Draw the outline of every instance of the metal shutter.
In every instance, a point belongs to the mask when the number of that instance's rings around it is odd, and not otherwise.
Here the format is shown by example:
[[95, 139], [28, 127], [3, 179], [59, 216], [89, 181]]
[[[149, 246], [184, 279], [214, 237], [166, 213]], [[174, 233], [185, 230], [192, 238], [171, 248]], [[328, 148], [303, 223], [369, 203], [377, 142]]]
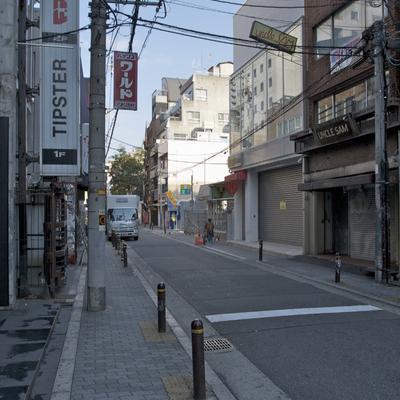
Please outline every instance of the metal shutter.
[[298, 190], [298, 184], [302, 182], [302, 167], [297, 165], [261, 173], [259, 177], [259, 191], [260, 195], [259, 204], [259, 214], [260, 238], [266, 241], [298, 246], [303, 246], [303, 193]]
[[375, 231], [376, 227], [375, 202], [375, 193], [373, 188], [368, 188], [361, 190], [353, 190], [349, 191], [349, 218], [350, 240], [350, 256], [355, 259], [374, 260], [375, 254]]

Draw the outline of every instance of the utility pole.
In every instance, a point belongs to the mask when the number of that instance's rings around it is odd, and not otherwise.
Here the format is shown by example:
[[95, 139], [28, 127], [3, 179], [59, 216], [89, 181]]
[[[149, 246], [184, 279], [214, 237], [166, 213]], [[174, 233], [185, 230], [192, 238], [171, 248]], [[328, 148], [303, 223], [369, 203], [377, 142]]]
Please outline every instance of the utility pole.
[[106, 304], [105, 281], [105, 233], [103, 229], [104, 225], [100, 225], [100, 217], [105, 215], [106, 178], [105, 169], [105, 112], [106, 48], [106, 3], [102, 0], [91, 0], [91, 46], [90, 51], [91, 55], [90, 72], [90, 114], [89, 119], [90, 123], [89, 140], [89, 228], [88, 233], [89, 237], [88, 258], [88, 311], [101, 311], [105, 309]]
[[388, 169], [387, 150], [386, 127], [386, 97], [385, 72], [384, 68], [385, 58], [384, 52], [385, 40], [384, 20], [375, 22], [373, 43], [374, 47], [375, 85], [375, 184], [376, 222], [376, 264], [375, 277], [376, 281], [381, 281], [384, 273], [386, 281], [388, 281], [390, 265], [389, 240], [388, 201]]
[[[19, 290], [20, 296], [24, 296], [26, 290], [27, 280], [27, 213], [26, 209], [27, 195], [26, 155], [26, 120], [27, 116], [26, 107], [26, 47], [22, 44], [18, 49], [18, 113], [17, 111], [18, 125], [18, 198], [19, 220]], [[27, 13], [26, 0], [19, 0], [18, 5], [18, 41], [23, 44], [26, 40], [26, 23], [27, 19], [26, 14]]]

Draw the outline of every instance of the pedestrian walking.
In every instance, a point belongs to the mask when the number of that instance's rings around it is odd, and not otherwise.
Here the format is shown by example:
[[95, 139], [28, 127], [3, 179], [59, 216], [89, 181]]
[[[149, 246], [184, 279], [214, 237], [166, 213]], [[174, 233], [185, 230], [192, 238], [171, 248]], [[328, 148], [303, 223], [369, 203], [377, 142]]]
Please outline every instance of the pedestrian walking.
[[214, 225], [210, 217], [205, 225], [205, 235], [208, 243], [213, 243], [214, 235]]

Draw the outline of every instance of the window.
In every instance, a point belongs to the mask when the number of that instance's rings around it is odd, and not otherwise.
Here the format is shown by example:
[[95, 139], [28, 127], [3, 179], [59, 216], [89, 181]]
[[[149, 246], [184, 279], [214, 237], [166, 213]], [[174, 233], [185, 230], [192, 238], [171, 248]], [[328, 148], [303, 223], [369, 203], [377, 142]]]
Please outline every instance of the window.
[[272, 87], [273, 82], [271, 76], [268, 81], [268, 86], [271, 87]]
[[384, 13], [386, 16], [387, 10], [386, 6], [373, 7], [371, 1], [363, 0], [355, 0], [316, 27], [314, 40], [317, 47], [317, 59], [326, 54], [330, 54], [332, 48], [339, 47], [354, 46], [357, 39], [361, 37], [362, 32], [376, 21], [382, 19], [382, 7], [384, 7]]
[[218, 121], [221, 122], [225, 122], [229, 120], [229, 114], [227, 113], [218, 113]]
[[257, 86], [254, 87], [254, 93], [253, 91], [254, 95], [257, 95]]
[[189, 120], [194, 121], [199, 121], [200, 119], [200, 112], [196, 111], [187, 111], [187, 116]]
[[272, 66], [272, 60], [270, 57], [268, 60], [268, 68], [271, 68]]
[[174, 139], [177, 140], [186, 140], [186, 137], [187, 135], [183, 133], [174, 133]]
[[261, 101], [260, 106], [261, 111], [265, 110], [264, 109], [264, 101]]
[[330, 53], [330, 46], [331, 48], [333, 43], [332, 40], [332, 20], [331, 18], [319, 25], [316, 30], [316, 37], [317, 57], [321, 57], [322, 55]]
[[206, 101], [207, 101], [207, 90], [205, 89], [195, 89], [195, 100]]
[[271, 108], [273, 103], [273, 101], [272, 97], [269, 97], [268, 104], [269, 108]]
[[255, 113], [259, 112], [257, 110], [257, 105], [254, 105], [254, 113]]
[[374, 99], [374, 78], [371, 78], [359, 84], [318, 101], [317, 105], [318, 119], [318, 123], [322, 123], [334, 118], [346, 115], [350, 113], [364, 110], [368, 106], [373, 105]]
[[263, 64], [260, 64], [260, 74], [263, 73]]
[[257, 70], [255, 69], [253, 69], [253, 77], [256, 78], [257, 74]]
[[322, 123], [334, 118], [333, 107], [333, 96], [330, 96], [326, 98], [319, 101], [318, 101], [317, 105], [318, 113], [318, 123]]
[[260, 85], [260, 92], [263, 92], [264, 90], [264, 82], [261, 82]]

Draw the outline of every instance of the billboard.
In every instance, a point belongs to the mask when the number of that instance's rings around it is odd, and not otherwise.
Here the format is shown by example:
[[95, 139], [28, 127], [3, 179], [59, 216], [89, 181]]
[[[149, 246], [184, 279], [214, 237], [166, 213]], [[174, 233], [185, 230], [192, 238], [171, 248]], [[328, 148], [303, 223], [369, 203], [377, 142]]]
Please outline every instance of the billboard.
[[114, 51], [114, 109], [133, 110], [137, 110], [137, 81], [138, 61], [138, 57], [137, 53], [121, 52]]
[[40, 153], [41, 175], [46, 176], [78, 176], [80, 172], [80, 140], [79, 117], [80, 108], [79, 85], [80, 72], [79, 67], [79, 37], [77, 32], [72, 32], [78, 29], [79, 19], [78, 0], [41, 0], [41, 8], [42, 46], [41, 51], [40, 88], [41, 128], [41, 146]]

